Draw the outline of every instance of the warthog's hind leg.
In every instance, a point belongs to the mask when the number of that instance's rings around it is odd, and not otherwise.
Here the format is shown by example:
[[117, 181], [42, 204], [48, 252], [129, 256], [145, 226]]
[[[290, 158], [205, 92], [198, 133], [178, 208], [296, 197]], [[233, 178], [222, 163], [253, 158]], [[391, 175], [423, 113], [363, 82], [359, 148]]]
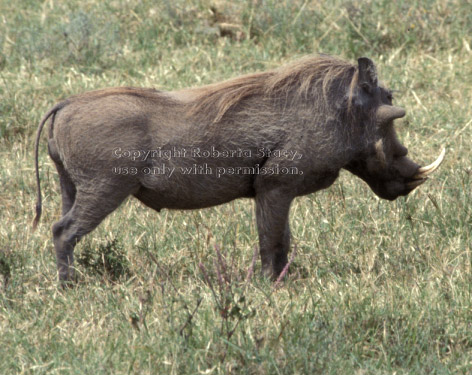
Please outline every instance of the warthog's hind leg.
[[75, 200], [76, 188], [69, 175], [65, 169], [62, 161], [58, 152], [56, 143], [54, 139], [50, 138], [48, 141], [48, 150], [49, 154], [55, 165], [59, 175], [61, 189], [62, 203], [62, 216], [64, 216], [72, 207]]
[[53, 239], [56, 252], [57, 265], [59, 274], [59, 280], [62, 282], [74, 280], [73, 260], [73, 251], [76, 244], [82, 237], [90, 232], [99, 225], [104, 218], [118, 207], [129, 194], [129, 191], [124, 189], [118, 192], [116, 187], [114, 192], [101, 190], [95, 187], [93, 192], [85, 192], [78, 189], [72, 208], [57, 222], [53, 226]]
[[290, 234], [288, 218], [289, 210], [292, 199], [289, 195], [279, 190], [275, 189], [270, 191], [256, 194], [256, 216], [259, 235], [260, 252], [263, 274], [270, 277], [275, 280], [282, 271], [288, 260], [287, 256], [290, 246]]
[[60, 181], [62, 201], [62, 216], [66, 215], [67, 213], [72, 207], [74, 203], [76, 194], [76, 190], [75, 186], [61, 164], [56, 163], [56, 169], [58, 170]]

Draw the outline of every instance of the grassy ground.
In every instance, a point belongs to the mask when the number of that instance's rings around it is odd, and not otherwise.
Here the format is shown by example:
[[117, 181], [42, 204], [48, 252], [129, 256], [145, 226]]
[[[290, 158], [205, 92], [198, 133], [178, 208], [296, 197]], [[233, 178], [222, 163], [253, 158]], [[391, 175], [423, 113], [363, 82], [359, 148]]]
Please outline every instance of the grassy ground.
[[[263, 0], [232, 2], [203, 0], [163, 2], [130, 0], [0, 1], [0, 374], [465, 374], [472, 373], [471, 137], [472, 133], [472, 4], [468, 1], [287, 1]], [[445, 145], [448, 155], [439, 173], [406, 199], [390, 202], [378, 200], [364, 183], [345, 172], [329, 190], [296, 200], [291, 213], [291, 227], [298, 252], [288, 278], [279, 289], [260, 277], [258, 261], [253, 278], [248, 277], [257, 240], [251, 200], [240, 200], [212, 209], [184, 212], [164, 211], [158, 214], [130, 199], [76, 248], [82, 280], [73, 290], [58, 289], [50, 226], [60, 216], [60, 196], [56, 172], [42, 142], [40, 157], [44, 202], [42, 222], [37, 232], [30, 231], [36, 192], [33, 167], [33, 137], [40, 118], [58, 99], [93, 88], [127, 85], [171, 89], [213, 82], [247, 72], [271, 68], [303, 55], [321, 51], [353, 60], [365, 55], [376, 61], [382, 80], [396, 91], [396, 102], [407, 109], [407, 117], [398, 124], [399, 133], [414, 159], [429, 163]]]

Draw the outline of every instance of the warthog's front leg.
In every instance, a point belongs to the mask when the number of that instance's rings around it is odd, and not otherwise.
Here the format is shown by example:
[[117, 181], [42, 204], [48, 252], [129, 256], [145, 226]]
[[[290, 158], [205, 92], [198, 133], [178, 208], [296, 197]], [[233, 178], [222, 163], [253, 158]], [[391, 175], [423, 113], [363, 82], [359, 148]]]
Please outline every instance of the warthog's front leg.
[[259, 193], [256, 197], [256, 216], [259, 235], [260, 252], [263, 274], [274, 279], [280, 274], [287, 263], [287, 256], [290, 246], [290, 232], [288, 218], [290, 205], [293, 198], [284, 191], [275, 189], [267, 192]]

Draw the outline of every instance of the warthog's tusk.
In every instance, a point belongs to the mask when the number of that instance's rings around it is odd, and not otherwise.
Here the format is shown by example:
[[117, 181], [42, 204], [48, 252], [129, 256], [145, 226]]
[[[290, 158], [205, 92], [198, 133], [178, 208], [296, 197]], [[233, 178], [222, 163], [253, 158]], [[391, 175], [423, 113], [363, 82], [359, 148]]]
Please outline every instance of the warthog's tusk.
[[414, 189], [425, 182], [428, 178], [422, 178], [418, 179], [411, 181], [406, 184], [409, 189]]
[[437, 159], [431, 164], [427, 166], [419, 168], [413, 178], [417, 179], [421, 179], [424, 178], [434, 172], [440, 165], [443, 161], [445, 154], [445, 149], [444, 147], [441, 153]]

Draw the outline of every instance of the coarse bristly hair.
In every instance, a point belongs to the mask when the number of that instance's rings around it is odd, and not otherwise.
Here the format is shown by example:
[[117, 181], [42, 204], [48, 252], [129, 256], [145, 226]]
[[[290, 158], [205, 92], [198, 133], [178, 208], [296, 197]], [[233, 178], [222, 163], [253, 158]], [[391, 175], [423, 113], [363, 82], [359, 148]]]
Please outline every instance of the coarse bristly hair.
[[358, 72], [357, 67], [349, 62], [338, 58], [326, 55], [318, 55], [303, 58], [281, 67], [273, 70], [245, 75], [222, 82], [213, 84], [199, 88], [197, 97], [190, 103], [188, 114], [200, 116], [215, 122], [219, 122], [229, 110], [235, 107], [245, 99], [254, 96], [259, 96], [269, 98], [282, 98], [291, 95], [290, 99], [294, 101], [306, 99], [311, 95], [315, 94], [318, 98], [328, 102], [333, 90], [337, 90], [336, 95], [340, 95], [339, 88], [344, 88], [343, 96], [347, 94], [347, 113], [351, 111], [353, 93], [357, 82]]

